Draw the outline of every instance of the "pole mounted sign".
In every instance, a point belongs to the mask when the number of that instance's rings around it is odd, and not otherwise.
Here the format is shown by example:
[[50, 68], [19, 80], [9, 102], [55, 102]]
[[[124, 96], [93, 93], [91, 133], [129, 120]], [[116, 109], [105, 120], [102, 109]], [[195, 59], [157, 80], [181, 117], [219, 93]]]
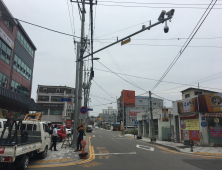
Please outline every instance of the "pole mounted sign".
[[129, 38], [121, 42], [121, 45], [127, 44], [127, 43], [131, 42], [131, 38]]
[[80, 108], [80, 112], [83, 114], [87, 113], [88, 110], [87, 107], [83, 106]]

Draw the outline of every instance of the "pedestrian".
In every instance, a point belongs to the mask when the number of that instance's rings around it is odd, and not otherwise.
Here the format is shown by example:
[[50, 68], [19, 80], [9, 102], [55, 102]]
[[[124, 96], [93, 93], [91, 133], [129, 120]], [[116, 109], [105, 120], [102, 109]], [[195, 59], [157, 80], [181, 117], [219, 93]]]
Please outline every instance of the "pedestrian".
[[82, 150], [81, 142], [83, 139], [83, 135], [84, 137], [85, 133], [83, 129], [83, 125], [80, 125], [79, 130], [77, 136], [77, 149], [74, 151], [77, 152]]
[[53, 132], [53, 128], [51, 123], [49, 123], [48, 126], [49, 128], [48, 132], [51, 136]]
[[57, 135], [58, 137], [57, 132], [57, 125], [55, 125], [53, 131], [52, 136], [53, 142], [50, 148], [51, 152], [52, 150], [53, 145], [54, 147], [54, 151], [59, 151], [56, 149]]

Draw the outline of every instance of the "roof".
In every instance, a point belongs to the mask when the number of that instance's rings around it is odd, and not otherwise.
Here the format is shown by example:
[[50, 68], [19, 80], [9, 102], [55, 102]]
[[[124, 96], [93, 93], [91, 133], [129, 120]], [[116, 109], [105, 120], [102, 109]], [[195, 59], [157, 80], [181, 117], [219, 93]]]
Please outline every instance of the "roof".
[[217, 92], [203, 89], [195, 88], [189, 87], [191, 88], [188, 88], [184, 90], [181, 91], [182, 93], [189, 90], [194, 90], [207, 91], [214, 93], [219, 93]]
[[[148, 98], [149, 100], [149, 96], [135, 96], [135, 98]], [[163, 99], [152, 97], [150, 98], [154, 99], [163, 100]]]
[[65, 88], [70, 89], [74, 89], [76, 88], [65, 86], [60, 86], [46, 85], [38, 85], [38, 87], [42, 87], [51, 88]]

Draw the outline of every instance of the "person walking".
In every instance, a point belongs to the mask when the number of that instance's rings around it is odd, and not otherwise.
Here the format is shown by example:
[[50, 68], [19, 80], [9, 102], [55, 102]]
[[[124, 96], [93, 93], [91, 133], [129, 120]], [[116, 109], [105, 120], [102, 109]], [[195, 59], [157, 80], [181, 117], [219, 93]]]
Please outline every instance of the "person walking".
[[83, 135], [84, 137], [85, 133], [83, 129], [83, 125], [80, 125], [79, 130], [77, 136], [77, 149], [74, 151], [77, 152], [82, 150], [81, 142], [83, 139]]
[[52, 150], [53, 145], [54, 147], [54, 151], [59, 151], [56, 149], [57, 135], [58, 137], [57, 132], [57, 125], [55, 125], [53, 131], [52, 136], [53, 142], [50, 148], [51, 152]]

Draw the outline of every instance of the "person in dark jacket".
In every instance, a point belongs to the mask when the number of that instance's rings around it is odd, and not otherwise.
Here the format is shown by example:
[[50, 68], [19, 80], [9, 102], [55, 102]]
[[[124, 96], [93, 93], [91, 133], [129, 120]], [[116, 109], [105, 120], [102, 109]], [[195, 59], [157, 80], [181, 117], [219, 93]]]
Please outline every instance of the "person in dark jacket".
[[80, 125], [77, 136], [77, 147], [76, 152], [79, 151], [83, 150], [82, 149], [81, 142], [83, 139], [83, 135], [84, 137], [85, 133], [83, 129], [83, 125]]

